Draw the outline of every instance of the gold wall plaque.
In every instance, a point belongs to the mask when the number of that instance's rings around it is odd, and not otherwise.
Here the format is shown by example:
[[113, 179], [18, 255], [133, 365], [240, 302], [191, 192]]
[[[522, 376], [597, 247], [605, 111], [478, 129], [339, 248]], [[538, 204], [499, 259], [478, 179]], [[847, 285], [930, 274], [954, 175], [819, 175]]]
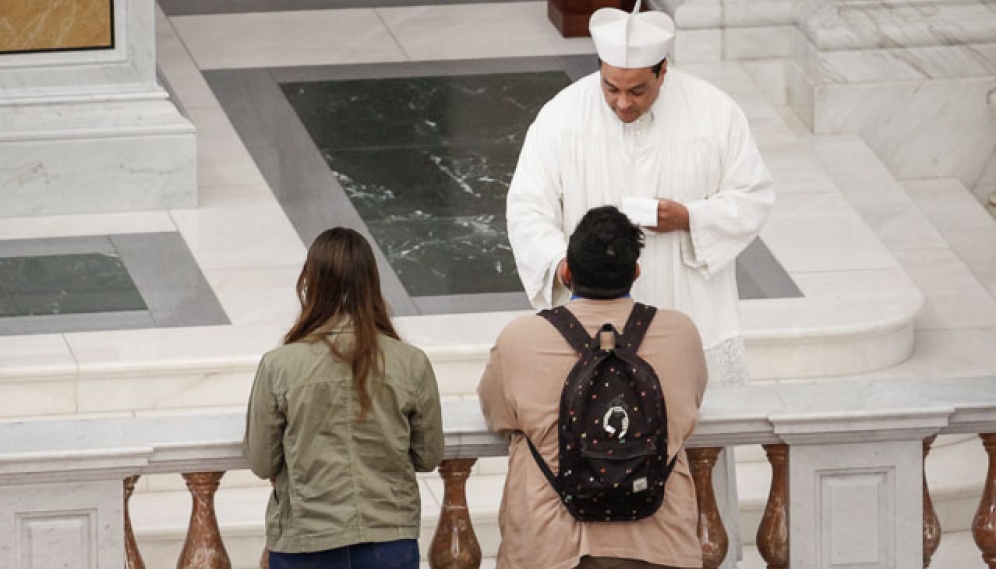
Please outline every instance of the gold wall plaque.
[[113, 48], [113, 0], [0, 0], [0, 53]]

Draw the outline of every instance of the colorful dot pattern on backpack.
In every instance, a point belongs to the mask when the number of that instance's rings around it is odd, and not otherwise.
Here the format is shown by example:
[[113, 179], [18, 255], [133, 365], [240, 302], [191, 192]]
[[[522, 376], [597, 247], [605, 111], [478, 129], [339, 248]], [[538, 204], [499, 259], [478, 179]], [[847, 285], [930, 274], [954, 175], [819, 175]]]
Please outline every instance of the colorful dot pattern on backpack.
[[[578, 359], [565, 382], [562, 393], [558, 434], [560, 472], [553, 481], [562, 501], [572, 515], [580, 521], [632, 521], [652, 515], [660, 507], [668, 468], [661, 468], [661, 462], [666, 460], [667, 438], [665, 405], [656, 371], [636, 353], [648, 323], [652, 322], [654, 309], [638, 304], [621, 335], [609, 325], [603, 326], [592, 337], [576, 322], [568, 310], [562, 307], [540, 313], [557, 326], [578, 353]], [[615, 348], [602, 350], [601, 332], [616, 334]]]

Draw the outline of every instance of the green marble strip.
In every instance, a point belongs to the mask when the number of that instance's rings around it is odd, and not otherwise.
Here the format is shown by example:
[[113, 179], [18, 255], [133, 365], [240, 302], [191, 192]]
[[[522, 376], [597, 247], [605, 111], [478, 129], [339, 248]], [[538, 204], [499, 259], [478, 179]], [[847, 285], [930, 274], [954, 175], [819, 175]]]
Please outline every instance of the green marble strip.
[[146, 306], [139, 292], [119, 257], [111, 254], [85, 253], [79, 254], [4, 258], [0, 260], [0, 317], [7, 317], [145, 310]]

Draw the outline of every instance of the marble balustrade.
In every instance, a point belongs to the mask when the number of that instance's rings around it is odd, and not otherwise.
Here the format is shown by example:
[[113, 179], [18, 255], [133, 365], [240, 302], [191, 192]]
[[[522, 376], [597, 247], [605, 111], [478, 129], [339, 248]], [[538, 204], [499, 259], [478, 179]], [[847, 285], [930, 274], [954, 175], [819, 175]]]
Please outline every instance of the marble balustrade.
[[[927, 566], [941, 534], [923, 477], [923, 463], [935, 434], [979, 433], [989, 460], [988, 472], [977, 474], [985, 483], [972, 531], [986, 564], [996, 569], [996, 376], [944, 380], [820, 382], [803, 382], [712, 390], [706, 395], [698, 428], [687, 445], [700, 506], [699, 532], [707, 567], [716, 567], [726, 552], [726, 534], [716, 509], [709, 476], [719, 446], [763, 444], [773, 469], [771, 492], [758, 533], [758, 548], [770, 568], [829, 568], [859, 565], [873, 558], [885, 567]], [[53, 566], [111, 569], [144, 567], [128, 521], [126, 505], [138, 475], [181, 472], [191, 493], [194, 508], [178, 568], [231, 568], [213, 510], [213, 496], [225, 471], [247, 468], [240, 450], [245, 415], [240, 412], [197, 415], [147, 416], [0, 423], [0, 566], [23, 569]], [[461, 569], [479, 567], [481, 559], [463, 486], [477, 457], [506, 455], [507, 442], [487, 430], [475, 400], [445, 401], [446, 455], [439, 471], [446, 485], [440, 520], [428, 556], [432, 568]]]

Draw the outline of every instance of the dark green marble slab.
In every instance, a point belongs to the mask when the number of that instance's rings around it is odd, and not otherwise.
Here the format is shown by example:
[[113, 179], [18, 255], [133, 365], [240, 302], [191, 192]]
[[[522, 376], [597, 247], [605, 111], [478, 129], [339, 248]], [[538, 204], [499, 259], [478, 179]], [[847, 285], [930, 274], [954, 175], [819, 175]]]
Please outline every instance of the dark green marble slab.
[[487, 214], [504, 215], [505, 198], [518, 157], [518, 148], [511, 144], [381, 148], [324, 152], [324, 157], [351, 202], [365, 220], [374, 221], [385, 217], [416, 212], [442, 217]]
[[452, 145], [489, 143], [511, 143], [521, 146], [526, 129], [545, 102], [571, 82], [565, 72], [548, 72], [334, 81], [283, 84], [281, 88], [317, 145], [321, 150], [338, 150], [354, 148]]
[[571, 82], [563, 71], [284, 83], [282, 90], [336, 178], [411, 297], [522, 291], [508, 241], [504, 216], [507, 191], [527, 129], [543, 104]]
[[416, 213], [405, 216], [394, 216], [368, 223], [368, 228], [412, 297], [481, 293], [514, 292], [522, 290], [508, 240], [503, 215], [472, 215], [440, 218]]
[[79, 254], [0, 258], [0, 317], [6, 317], [146, 310], [146, 305], [119, 256], [96, 253]]

